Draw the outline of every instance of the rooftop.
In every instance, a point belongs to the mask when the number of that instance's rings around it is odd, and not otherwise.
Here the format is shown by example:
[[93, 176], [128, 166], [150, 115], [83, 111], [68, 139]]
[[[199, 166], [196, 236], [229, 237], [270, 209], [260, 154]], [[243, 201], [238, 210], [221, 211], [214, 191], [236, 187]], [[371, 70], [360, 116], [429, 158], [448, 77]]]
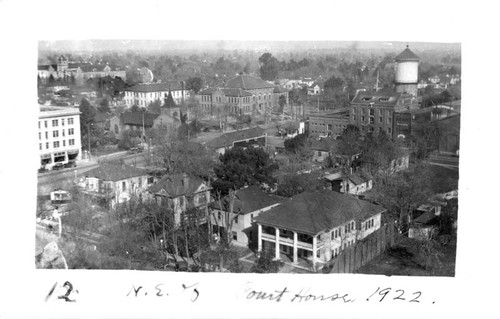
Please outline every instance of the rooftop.
[[39, 105], [40, 112], [39, 114], [39, 118], [57, 117], [60, 116], [78, 115], [81, 114], [79, 108], [71, 107], [48, 106], [43, 105]]
[[339, 226], [351, 220], [364, 220], [376, 214], [384, 212], [384, 208], [366, 201], [360, 200], [352, 196], [326, 190], [314, 192], [304, 192], [282, 202], [282, 204], [260, 214], [254, 219], [259, 223], [265, 225], [278, 227], [312, 235], [316, 235], [322, 232]]
[[[271, 194], [265, 192], [257, 186], [253, 185], [236, 191], [235, 196], [233, 212], [239, 212], [242, 214], [246, 214], [257, 211], [276, 204], [280, 203], [285, 198]], [[225, 196], [221, 201], [222, 207], [223, 210], [228, 211], [229, 209], [229, 196]], [[213, 202], [213, 207], [217, 209], [221, 209], [218, 201]]]
[[274, 85], [267, 82], [261, 79], [247, 75], [239, 75], [227, 81], [226, 86], [226, 88], [240, 88], [246, 90], [258, 89], [265, 88], [274, 88]]
[[397, 106], [401, 98], [402, 93], [390, 92], [384, 92], [378, 91], [380, 92], [358, 91], [351, 103], [352, 104], [372, 104], [380, 106]]
[[408, 44], [406, 48], [406, 49], [398, 55], [395, 58], [396, 61], [418, 61], [421, 59], [410, 50]]
[[143, 84], [137, 84], [125, 90], [127, 91], [138, 92], [166, 92], [170, 90], [174, 91], [181, 90], [182, 90], [182, 85], [180, 82], [176, 82], [172, 81], [172, 82], [159, 83]]
[[128, 111], [130, 112], [125, 112], [121, 114], [121, 120], [122, 124], [127, 125], [131, 125], [140, 126], [144, 125], [146, 127], [152, 127], [154, 123], [154, 121], [159, 115], [159, 114], [143, 112], [136, 112]]
[[206, 143], [206, 147], [217, 148], [228, 147], [233, 146], [233, 143], [236, 142], [248, 139], [251, 139], [263, 136], [265, 136], [265, 130], [258, 126], [243, 130], [225, 133], [218, 137]]
[[100, 179], [104, 181], [118, 181], [140, 176], [144, 176], [148, 175], [146, 171], [142, 169], [133, 166], [116, 164], [108, 163], [103, 163], [105, 164], [100, 164], [100, 166], [84, 173], [84, 177], [92, 177]]
[[196, 177], [181, 173], [179, 174], [166, 175], [148, 189], [149, 192], [155, 194], [160, 194], [166, 196], [175, 198], [179, 196], [186, 195], [194, 194], [204, 182], [201, 178]]

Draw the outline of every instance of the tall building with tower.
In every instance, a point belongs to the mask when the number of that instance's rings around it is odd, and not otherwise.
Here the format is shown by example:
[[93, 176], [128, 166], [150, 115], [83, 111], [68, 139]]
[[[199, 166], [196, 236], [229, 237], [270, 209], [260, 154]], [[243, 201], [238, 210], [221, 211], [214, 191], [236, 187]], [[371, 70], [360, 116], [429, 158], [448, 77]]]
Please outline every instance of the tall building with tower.
[[395, 86], [396, 92], [403, 93], [407, 93], [417, 97], [418, 85], [418, 69], [420, 58], [411, 51], [407, 45], [406, 49], [397, 56], [395, 58], [396, 65], [395, 80]]

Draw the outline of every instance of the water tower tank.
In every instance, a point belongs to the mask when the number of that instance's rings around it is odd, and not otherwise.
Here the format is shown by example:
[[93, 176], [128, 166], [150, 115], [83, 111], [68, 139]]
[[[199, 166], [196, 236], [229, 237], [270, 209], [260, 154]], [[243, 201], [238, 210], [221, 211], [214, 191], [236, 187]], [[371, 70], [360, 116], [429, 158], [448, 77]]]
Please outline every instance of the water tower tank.
[[418, 83], [418, 67], [420, 58], [411, 51], [407, 45], [405, 50], [397, 56], [395, 57], [396, 65], [396, 69], [395, 80], [396, 84], [414, 84]]

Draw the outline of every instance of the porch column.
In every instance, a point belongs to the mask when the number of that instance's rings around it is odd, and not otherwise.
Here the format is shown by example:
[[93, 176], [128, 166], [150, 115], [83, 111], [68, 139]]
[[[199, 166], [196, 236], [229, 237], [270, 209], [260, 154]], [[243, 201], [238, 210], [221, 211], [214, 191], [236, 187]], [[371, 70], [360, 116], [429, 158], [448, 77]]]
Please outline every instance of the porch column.
[[279, 240], [279, 228], [275, 228], [275, 259], [278, 260], [280, 259]]
[[258, 252], [262, 251], [262, 225], [260, 224], [258, 224]]
[[316, 258], [317, 244], [317, 239], [315, 235], [313, 238], [313, 244], [312, 242], [313, 248], [312, 246], [313, 257], [312, 262], [313, 260], [313, 265], [317, 264], [316, 263], [316, 260], [317, 256]]
[[293, 263], [298, 263], [298, 247], [297, 249], [298, 236], [297, 232], [293, 232]]

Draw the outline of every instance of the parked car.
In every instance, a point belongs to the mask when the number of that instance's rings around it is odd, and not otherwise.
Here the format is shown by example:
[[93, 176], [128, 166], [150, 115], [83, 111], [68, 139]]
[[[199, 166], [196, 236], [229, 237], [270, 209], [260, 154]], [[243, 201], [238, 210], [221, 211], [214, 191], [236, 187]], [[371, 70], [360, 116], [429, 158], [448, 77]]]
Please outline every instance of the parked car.
[[52, 168], [52, 170], [60, 170], [64, 168], [64, 164], [60, 163], [56, 163]]
[[44, 173], [48, 171], [48, 169], [44, 166], [38, 169], [38, 173]]

